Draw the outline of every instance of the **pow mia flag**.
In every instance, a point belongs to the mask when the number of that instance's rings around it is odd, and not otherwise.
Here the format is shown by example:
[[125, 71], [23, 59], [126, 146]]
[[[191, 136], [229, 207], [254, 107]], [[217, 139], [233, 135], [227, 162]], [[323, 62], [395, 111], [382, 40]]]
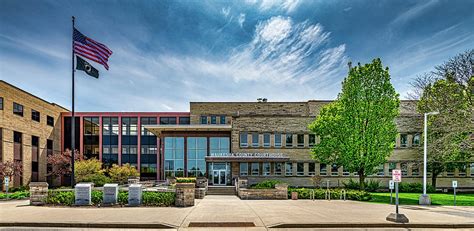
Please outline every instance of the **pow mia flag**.
[[82, 70], [86, 72], [89, 75], [93, 77], [98, 78], [99, 76], [99, 71], [86, 61], [80, 57], [78, 56], [76, 56], [77, 61], [76, 68], [78, 70]]

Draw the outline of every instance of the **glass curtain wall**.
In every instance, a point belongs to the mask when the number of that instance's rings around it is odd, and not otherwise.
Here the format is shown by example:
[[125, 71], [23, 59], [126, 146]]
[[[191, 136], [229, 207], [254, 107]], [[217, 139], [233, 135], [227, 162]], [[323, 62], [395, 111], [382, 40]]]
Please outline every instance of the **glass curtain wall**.
[[206, 171], [206, 163], [205, 158], [207, 154], [207, 137], [187, 137], [187, 172], [188, 176], [193, 177], [201, 177], [205, 175]]
[[83, 135], [84, 142], [83, 140], [84, 148], [84, 156], [87, 160], [88, 159], [94, 158], [99, 159], [99, 128], [100, 130], [99, 123], [99, 117], [83, 117], [83, 130], [84, 136]]
[[121, 161], [123, 165], [127, 163], [135, 167], [137, 166], [137, 142], [138, 144], [137, 124], [138, 120], [137, 117], [122, 117], [122, 147], [121, 145], [122, 153]]
[[105, 168], [110, 167], [114, 164], [118, 164], [118, 146], [119, 128], [118, 117], [103, 117], [102, 120], [102, 161]]
[[165, 137], [164, 140], [165, 149], [164, 152], [164, 165], [165, 177], [180, 177], [184, 176], [184, 137]]
[[140, 166], [141, 164], [140, 172], [142, 179], [152, 180], [156, 179], [157, 171], [157, 137], [152, 133], [144, 128], [144, 125], [157, 125], [157, 117], [141, 117], [141, 149]]

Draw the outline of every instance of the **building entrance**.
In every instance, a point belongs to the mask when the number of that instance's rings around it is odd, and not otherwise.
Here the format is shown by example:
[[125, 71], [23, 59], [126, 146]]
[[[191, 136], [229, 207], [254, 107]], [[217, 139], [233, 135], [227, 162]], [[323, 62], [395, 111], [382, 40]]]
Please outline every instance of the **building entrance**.
[[231, 183], [230, 176], [230, 164], [228, 163], [209, 163], [209, 180], [212, 185], [227, 185]]

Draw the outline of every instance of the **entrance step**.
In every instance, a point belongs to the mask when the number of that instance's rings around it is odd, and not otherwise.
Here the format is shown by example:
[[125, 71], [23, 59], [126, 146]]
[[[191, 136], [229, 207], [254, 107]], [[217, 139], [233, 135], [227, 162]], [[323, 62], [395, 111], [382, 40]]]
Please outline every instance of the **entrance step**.
[[207, 196], [208, 195], [236, 195], [235, 188], [234, 186], [208, 186]]

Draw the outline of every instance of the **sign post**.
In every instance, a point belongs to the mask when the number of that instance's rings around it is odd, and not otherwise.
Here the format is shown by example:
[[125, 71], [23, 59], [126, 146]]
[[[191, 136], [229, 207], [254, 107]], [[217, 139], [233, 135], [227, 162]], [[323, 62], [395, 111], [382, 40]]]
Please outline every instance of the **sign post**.
[[457, 181], [452, 181], [452, 185], [454, 192], [454, 206], [456, 206], [456, 195]]
[[7, 176], [4, 177], [4, 182], [6, 190], [6, 198], [8, 201], [8, 195], [9, 181], [9, 177]]
[[393, 199], [392, 193], [394, 188], [394, 181], [392, 180], [389, 181], [390, 196], [390, 204], [394, 204], [392, 203]]
[[400, 223], [408, 223], [409, 221], [407, 217], [403, 214], [400, 214], [399, 211], [399, 204], [398, 187], [398, 183], [401, 182], [402, 177], [401, 170], [399, 169], [395, 169], [393, 170], [392, 171], [392, 180], [395, 184], [395, 190], [396, 196], [395, 200], [396, 208], [396, 213], [390, 213], [386, 218], [387, 221], [390, 221]]

